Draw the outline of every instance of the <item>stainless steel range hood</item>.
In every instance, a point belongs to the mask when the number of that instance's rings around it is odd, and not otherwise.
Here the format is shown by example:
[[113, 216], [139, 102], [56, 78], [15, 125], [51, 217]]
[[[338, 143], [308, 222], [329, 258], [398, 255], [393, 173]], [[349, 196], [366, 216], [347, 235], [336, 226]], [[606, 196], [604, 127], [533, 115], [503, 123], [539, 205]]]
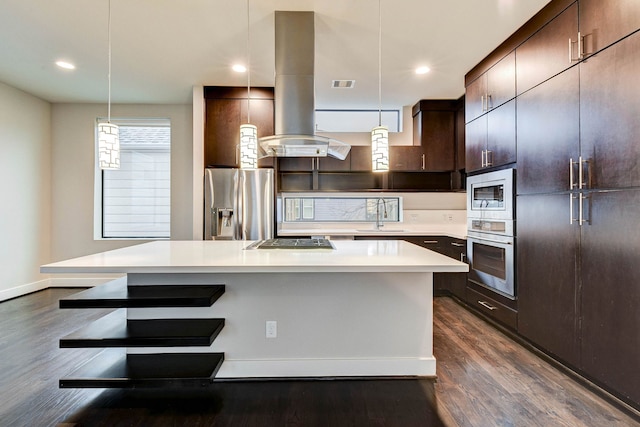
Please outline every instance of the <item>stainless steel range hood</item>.
[[314, 12], [275, 11], [275, 129], [276, 135], [260, 138], [260, 145], [267, 156], [286, 157], [320, 157], [329, 156], [344, 160], [350, 151], [350, 145], [332, 138], [315, 135], [314, 75], [315, 47], [315, 22]]

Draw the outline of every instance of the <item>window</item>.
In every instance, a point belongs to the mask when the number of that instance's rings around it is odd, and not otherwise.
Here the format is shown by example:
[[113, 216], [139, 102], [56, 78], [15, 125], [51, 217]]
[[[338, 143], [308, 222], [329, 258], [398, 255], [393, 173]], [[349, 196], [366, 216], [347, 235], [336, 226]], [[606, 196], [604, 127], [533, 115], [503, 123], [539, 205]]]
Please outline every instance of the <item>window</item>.
[[170, 121], [166, 119], [112, 119], [111, 122], [119, 126], [120, 138], [120, 161], [121, 165], [119, 170], [102, 170], [96, 165], [100, 186], [96, 185], [99, 195], [99, 222], [96, 220], [100, 233], [96, 233], [99, 238], [170, 238]]

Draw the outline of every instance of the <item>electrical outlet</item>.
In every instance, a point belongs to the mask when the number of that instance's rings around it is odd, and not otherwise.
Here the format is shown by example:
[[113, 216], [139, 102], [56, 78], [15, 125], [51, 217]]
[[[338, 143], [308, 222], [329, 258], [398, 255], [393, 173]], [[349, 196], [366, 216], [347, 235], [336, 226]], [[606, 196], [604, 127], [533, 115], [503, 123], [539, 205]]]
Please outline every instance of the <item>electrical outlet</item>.
[[276, 338], [277, 336], [277, 321], [266, 321], [266, 338]]

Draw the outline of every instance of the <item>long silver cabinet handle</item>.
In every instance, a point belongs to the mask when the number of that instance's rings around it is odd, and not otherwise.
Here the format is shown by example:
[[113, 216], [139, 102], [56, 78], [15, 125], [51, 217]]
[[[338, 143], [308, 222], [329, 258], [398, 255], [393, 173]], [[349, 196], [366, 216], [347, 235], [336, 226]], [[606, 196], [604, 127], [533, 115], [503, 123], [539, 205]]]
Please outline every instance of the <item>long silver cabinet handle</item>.
[[467, 245], [464, 244], [455, 242], [451, 242], [451, 245], [458, 247], [463, 247]]
[[436, 240], [424, 240], [423, 243], [426, 244], [436, 244], [439, 242]]
[[[488, 167], [493, 166], [493, 152], [490, 150], [486, 150], [486, 166]], [[491, 160], [489, 160], [490, 158], [490, 153], [491, 155]]]
[[422, 163], [422, 170], [425, 170], [426, 160], [426, 155], [424, 154], [423, 153], [421, 157]]
[[569, 211], [570, 215], [570, 225], [573, 225], [574, 221], [577, 221], [575, 217], [574, 219], [574, 201], [576, 197], [573, 193], [569, 195], [570, 199], [570, 207]]
[[582, 225], [583, 223], [583, 193], [579, 193], [579, 217], [578, 221], [579, 225]]
[[461, 253], [460, 256], [460, 260], [461, 262], [465, 262], [466, 255], [465, 253]]
[[587, 177], [590, 176], [590, 170], [591, 162], [592, 161], [583, 159], [581, 155], [579, 158], [579, 184], [578, 182], [579, 189], [584, 189], [589, 188], [588, 182], [589, 181], [585, 180], [584, 168], [583, 164], [587, 166]]
[[491, 305], [484, 301], [478, 300], [478, 303], [488, 309], [492, 311], [496, 310], [497, 308]]
[[583, 169], [582, 165], [583, 161], [582, 156], [579, 156], [579, 160], [578, 163], [579, 167], [578, 174], [579, 178], [578, 179], [578, 187], [579, 189], [583, 189]]
[[573, 158], [570, 158], [569, 162], [570, 176], [570, 190], [574, 189], [576, 185], [574, 181], [575, 181], [574, 174], [574, 165], [577, 163], [573, 161]]
[[[585, 56], [584, 52], [583, 39], [581, 32], [577, 32], [577, 41], [574, 42], [570, 37], [569, 40], [569, 62], [572, 63], [577, 61], [581, 61]], [[573, 46], [575, 43], [577, 46], [577, 55], [574, 59], [573, 50]]]
[[481, 95], [481, 98], [482, 110], [480, 111], [484, 112], [486, 111], [485, 106], [485, 95]]
[[584, 210], [584, 201], [589, 199], [589, 196], [582, 193], [580, 193], [579, 196], [579, 204], [580, 202], [579, 211], [579, 225], [581, 226], [584, 224], [589, 224], [590, 222], [589, 218], [585, 219]]
[[584, 55], [583, 48], [581, 32], [578, 32], [577, 44], [578, 48], [578, 59], [580, 60], [584, 59]]
[[485, 151], [487, 150], [482, 150], [481, 155], [481, 166], [482, 168], [486, 167], [485, 156]]
[[570, 36], [569, 39], [569, 63], [570, 65], [573, 61], [573, 39], [572, 41]]

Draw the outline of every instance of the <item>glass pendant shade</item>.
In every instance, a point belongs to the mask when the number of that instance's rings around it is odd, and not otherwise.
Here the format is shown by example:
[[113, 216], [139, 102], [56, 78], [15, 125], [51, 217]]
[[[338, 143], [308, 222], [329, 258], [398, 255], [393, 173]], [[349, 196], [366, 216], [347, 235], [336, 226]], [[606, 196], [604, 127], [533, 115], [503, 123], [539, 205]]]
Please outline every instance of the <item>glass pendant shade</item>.
[[373, 129], [371, 134], [372, 148], [372, 172], [385, 172], [389, 170], [389, 151], [388, 126], [378, 126]]
[[257, 127], [250, 124], [244, 124], [240, 126], [240, 169], [253, 169], [257, 168], [258, 156], [257, 131]]
[[99, 123], [98, 128], [98, 155], [100, 167], [102, 169], [120, 169], [120, 155], [119, 132], [118, 126], [111, 123]]

